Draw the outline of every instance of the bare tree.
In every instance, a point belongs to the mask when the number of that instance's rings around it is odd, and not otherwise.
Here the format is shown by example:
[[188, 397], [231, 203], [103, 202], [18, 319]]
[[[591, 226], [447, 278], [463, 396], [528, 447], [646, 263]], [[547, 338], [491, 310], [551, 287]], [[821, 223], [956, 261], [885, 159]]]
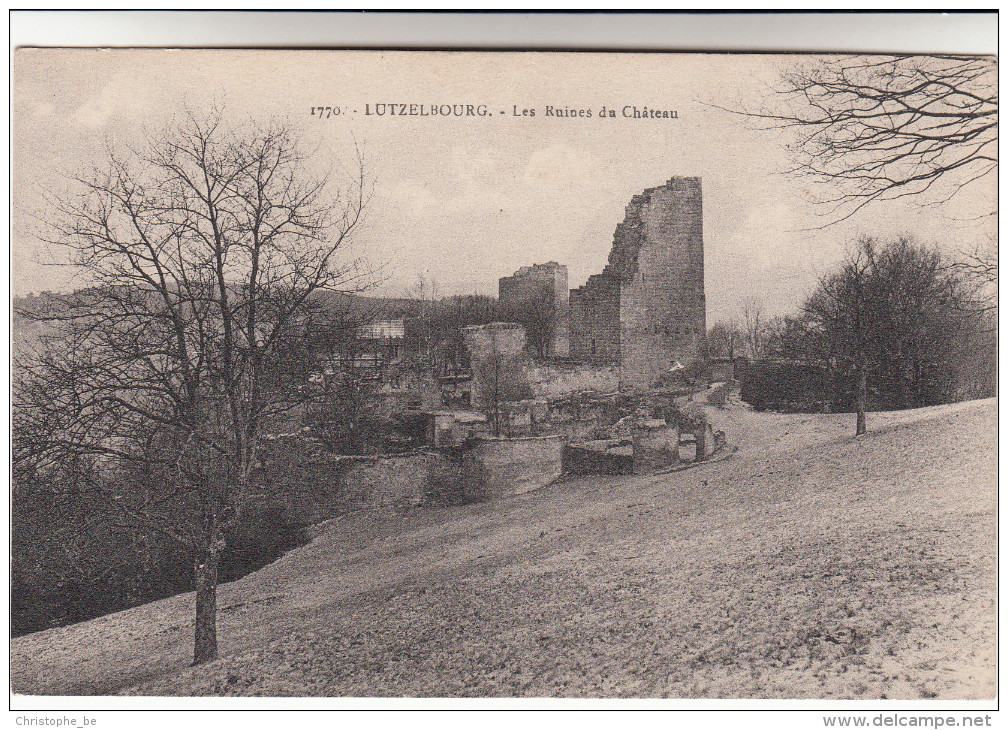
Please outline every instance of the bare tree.
[[536, 356], [544, 360], [549, 357], [556, 330], [557, 307], [553, 294], [549, 286], [544, 284], [525, 292], [516, 301], [499, 303], [499, 320], [522, 324], [525, 329], [529, 344]]
[[793, 131], [794, 172], [822, 184], [826, 192], [821, 200], [833, 221], [845, 219], [872, 202], [929, 194], [932, 202], [946, 201], [964, 187], [997, 171], [997, 66], [994, 58], [959, 56], [900, 56], [827, 56], [786, 71], [764, 108], [731, 110], [767, 122], [768, 127]]
[[522, 330], [500, 322], [494, 322], [485, 327], [467, 327], [465, 337], [471, 355], [470, 360], [475, 388], [474, 394], [479, 408], [484, 411], [493, 427], [496, 436], [500, 436], [507, 424], [502, 422], [506, 414], [503, 404], [533, 397], [527, 369], [527, 354], [522, 346], [527, 343]]
[[743, 304], [743, 319], [744, 327], [743, 336], [747, 355], [753, 361], [761, 359], [764, 355], [766, 322], [763, 313], [762, 302], [756, 297], [748, 297]]
[[217, 655], [216, 594], [218, 564], [229, 533], [248, 504], [263, 423], [290, 407], [292, 391], [279, 375], [292, 332], [312, 294], [322, 289], [357, 290], [368, 283], [359, 262], [343, 260], [343, 246], [360, 225], [367, 197], [361, 159], [342, 189], [337, 190], [331, 175], [314, 170], [293, 131], [283, 126], [229, 127], [218, 110], [202, 118], [189, 114], [133, 151], [110, 153], [108, 166], [78, 180], [82, 193], [53, 201], [58, 217], [53, 242], [68, 247], [89, 286], [58, 300], [41, 316], [54, 333], [25, 364], [15, 390], [15, 409], [28, 435], [21, 456], [40, 466], [84, 459], [92, 466], [87, 489], [121, 520], [163, 533], [192, 551], [196, 581], [194, 663], [206, 662]]
[[866, 418], [868, 387], [868, 374], [874, 349], [870, 343], [877, 330], [872, 316], [879, 313], [872, 307], [873, 298], [869, 292], [872, 282], [871, 272], [875, 264], [875, 241], [863, 238], [838, 273], [822, 279], [818, 288], [805, 305], [805, 313], [811, 323], [831, 343], [833, 358], [840, 357], [853, 366], [856, 372], [855, 408], [856, 412], [856, 435], [867, 433]]
[[733, 359], [744, 350], [745, 340], [736, 320], [731, 319], [727, 321], [718, 321], [708, 331], [707, 341], [710, 357], [727, 357]]
[[998, 256], [996, 240], [992, 238], [983, 245], [977, 245], [970, 251], [960, 251], [958, 260], [949, 267], [964, 280], [973, 290], [972, 301], [980, 311], [996, 314], [997, 303]]
[[973, 346], [975, 330], [982, 324], [983, 314], [969, 305], [970, 292], [944, 262], [940, 254], [903, 237], [885, 245], [864, 236], [837, 272], [824, 278], [804, 306], [803, 319], [793, 321], [774, 337], [775, 346], [806, 353], [803, 359], [825, 361], [834, 379], [839, 377], [849, 382], [853, 375], [857, 435], [865, 433], [868, 392], [886, 407], [906, 408], [953, 400], [956, 396], [956, 366], [964, 350]]

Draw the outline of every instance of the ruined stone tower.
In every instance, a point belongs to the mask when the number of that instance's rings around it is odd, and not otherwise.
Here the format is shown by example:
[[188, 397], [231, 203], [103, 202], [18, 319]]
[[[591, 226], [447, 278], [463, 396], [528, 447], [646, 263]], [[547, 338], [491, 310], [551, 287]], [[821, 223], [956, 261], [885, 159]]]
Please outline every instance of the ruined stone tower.
[[546, 263], [523, 267], [510, 276], [499, 279], [499, 303], [505, 308], [512, 308], [517, 311], [525, 310], [525, 315], [531, 320], [544, 320], [540, 322], [525, 322], [545, 329], [542, 335], [546, 337], [546, 357], [567, 357], [569, 353], [569, 292], [566, 266], [551, 261]]
[[619, 363], [623, 385], [648, 388], [678, 363], [686, 366], [700, 357], [706, 330], [704, 286], [701, 182], [699, 177], [674, 177], [661, 187], [651, 188], [632, 198], [623, 221], [617, 226], [608, 263], [602, 273], [591, 277], [586, 285], [571, 291], [571, 355], [584, 361]]

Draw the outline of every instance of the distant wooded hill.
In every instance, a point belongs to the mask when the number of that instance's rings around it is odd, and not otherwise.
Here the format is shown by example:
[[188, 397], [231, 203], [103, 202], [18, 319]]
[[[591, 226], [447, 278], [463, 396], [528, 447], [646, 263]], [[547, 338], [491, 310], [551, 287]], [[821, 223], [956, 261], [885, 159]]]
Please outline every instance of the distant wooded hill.
[[[342, 312], [360, 321], [374, 321], [418, 317], [429, 302], [402, 297], [385, 297], [325, 291], [316, 291], [312, 297], [312, 301], [333, 312]], [[38, 334], [46, 325], [33, 319], [31, 315], [41, 315], [52, 302], [73, 295], [47, 292], [12, 298], [11, 334], [12, 356], [29, 351], [38, 340]], [[437, 299], [440, 305], [470, 299], [473, 295], [453, 295]], [[495, 297], [475, 295], [479, 300], [497, 301]]]

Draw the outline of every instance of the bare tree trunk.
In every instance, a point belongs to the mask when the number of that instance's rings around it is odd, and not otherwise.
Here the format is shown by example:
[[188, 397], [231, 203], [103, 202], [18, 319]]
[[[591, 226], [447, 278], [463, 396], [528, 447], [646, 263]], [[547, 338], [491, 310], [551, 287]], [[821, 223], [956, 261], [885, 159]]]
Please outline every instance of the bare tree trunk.
[[500, 356], [497, 350], [496, 339], [494, 339], [494, 351], [493, 355], [494, 373], [493, 410], [494, 426], [495, 436], [499, 438], [501, 435], [501, 408], [499, 386]]
[[859, 368], [858, 387], [856, 399], [857, 419], [856, 434], [857, 436], [865, 434], [867, 430], [866, 425], [866, 417], [865, 413], [867, 397], [867, 367], [863, 362]]
[[218, 565], [219, 556], [217, 547], [212, 545], [209, 549], [197, 548], [195, 560], [196, 593], [195, 604], [195, 633], [193, 666], [216, 659], [218, 651], [216, 628]]
[[830, 385], [831, 388], [830, 393], [831, 401], [829, 405], [831, 412], [837, 412], [840, 402], [841, 391], [840, 374], [839, 369], [836, 365], [835, 360], [831, 357], [828, 362]]
[[922, 377], [922, 370], [920, 360], [915, 357], [913, 371], [913, 402], [912, 407], [917, 408], [921, 407], [923, 404], [921, 377]]

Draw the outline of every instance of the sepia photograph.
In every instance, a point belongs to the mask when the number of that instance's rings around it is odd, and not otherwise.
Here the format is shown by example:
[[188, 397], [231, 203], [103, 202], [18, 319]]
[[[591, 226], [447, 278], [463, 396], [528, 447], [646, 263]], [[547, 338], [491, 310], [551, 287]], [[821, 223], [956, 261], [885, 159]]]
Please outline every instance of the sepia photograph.
[[971, 53], [787, 53], [543, 50], [18, 47], [11, 55], [10, 447], [10, 697], [481, 698], [619, 700], [995, 700], [997, 695], [997, 56]]

